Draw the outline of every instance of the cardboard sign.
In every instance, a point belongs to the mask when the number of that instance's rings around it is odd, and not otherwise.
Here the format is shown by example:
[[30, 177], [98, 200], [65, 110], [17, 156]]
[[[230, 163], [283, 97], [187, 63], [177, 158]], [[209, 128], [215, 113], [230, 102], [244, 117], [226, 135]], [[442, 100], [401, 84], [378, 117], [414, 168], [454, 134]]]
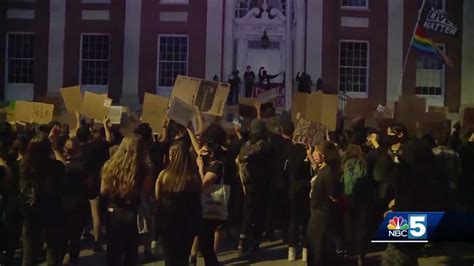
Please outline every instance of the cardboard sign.
[[446, 118], [445, 114], [442, 112], [429, 112], [425, 113], [420, 124], [420, 129], [422, 134], [430, 134], [435, 137], [437, 137], [446, 136], [450, 131], [450, 123]]
[[124, 107], [122, 106], [111, 106], [109, 110], [109, 112], [108, 116], [112, 124], [117, 124], [117, 125], [121, 124], [123, 111], [124, 111]]
[[22, 101], [16, 101], [15, 108], [15, 120], [25, 122], [31, 122], [39, 124], [47, 124], [53, 120], [54, 105], [50, 104]]
[[58, 95], [47, 95], [49, 96], [45, 96], [37, 97], [37, 98], [35, 102], [49, 104], [54, 105], [54, 114], [59, 114], [61, 111], [63, 107], [63, 101], [62, 101], [60, 96]]
[[193, 118], [195, 114], [195, 108], [192, 106], [183, 101], [178, 98], [174, 98], [171, 103], [170, 108], [167, 115], [168, 117], [169, 118], [182, 125], [186, 127], [188, 126], [189, 120], [190, 122]]
[[404, 124], [409, 132], [413, 133], [417, 131], [417, 125], [423, 118], [425, 113], [426, 107], [426, 99], [412, 95], [402, 95], [399, 99], [395, 106], [395, 120], [396, 120]]
[[312, 122], [320, 123], [326, 125], [331, 131], [336, 129], [338, 106], [338, 95], [324, 94], [321, 92], [315, 92], [310, 94], [302, 93], [296, 93], [293, 98], [293, 106], [292, 115], [295, 119], [297, 113], [300, 113], [302, 118]]
[[443, 113], [446, 119], [447, 119], [447, 114], [448, 116], [449, 111], [448, 107], [442, 106], [428, 106], [428, 112], [431, 113], [437, 112], [442, 113]]
[[371, 118], [373, 117], [373, 113], [376, 109], [377, 107], [377, 103], [375, 99], [369, 98], [350, 98], [346, 100], [346, 101], [344, 109], [345, 117], [349, 119], [363, 118], [366, 119]]
[[293, 142], [303, 144], [308, 144], [313, 146], [321, 143], [325, 141], [326, 137], [326, 132], [327, 128], [325, 125], [315, 122], [309, 121], [304, 119], [300, 119], [297, 124], [293, 136]]
[[109, 110], [111, 106], [112, 100], [105, 95], [96, 94], [88, 91], [85, 91], [84, 98], [79, 111], [80, 114], [97, 121], [102, 121], [105, 116], [109, 114]]
[[167, 113], [169, 99], [165, 97], [160, 96], [148, 93], [145, 93], [144, 97], [142, 117], [142, 122], [148, 123], [155, 133], [161, 133], [163, 130], [162, 126], [164, 121], [166, 117], [166, 111]]
[[82, 94], [80, 90], [80, 86], [74, 86], [70, 87], [60, 88], [60, 92], [64, 101], [65, 106], [67, 111], [71, 113], [74, 113], [80, 109], [82, 102]]
[[462, 119], [463, 124], [463, 128], [468, 130], [470, 129], [474, 129], [474, 107], [466, 107], [463, 112], [463, 121]]
[[195, 78], [183, 76], [178, 76], [175, 82], [172, 93], [172, 99], [177, 98], [192, 106], [197, 106], [202, 113], [217, 116], [223, 116], [224, 108], [230, 89], [230, 84], [226, 83], [203, 80]]

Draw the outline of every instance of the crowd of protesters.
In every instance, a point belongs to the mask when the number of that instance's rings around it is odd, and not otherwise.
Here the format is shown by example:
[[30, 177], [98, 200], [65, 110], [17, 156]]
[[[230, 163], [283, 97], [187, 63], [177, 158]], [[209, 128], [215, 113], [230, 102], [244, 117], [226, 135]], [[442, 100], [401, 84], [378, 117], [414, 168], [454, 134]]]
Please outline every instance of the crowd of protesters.
[[[278, 134], [267, 130], [264, 120], [256, 118], [247, 130], [236, 125], [230, 134], [218, 124], [213, 124], [204, 129], [198, 112], [197, 128], [188, 127], [169, 121], [163, 122], [163, 134], [155, 135], [147, 123], [138, 124], [132, 134], [124, 137], [117, 126], [111, 126], [107, 118], [100, 126], [78, 118], [78, 126], [72, 130], [57, 121], [46, 125], [12, 125], [5, 122], [0, 125], [0, 241], [3, 263], [7, 265], [35, 265], [45, 260], [48, 265], [61, 265], [69, 253], [69, 263], [75, 265], [81, 259], [79, 253], [88, 239], [94, 252], [106, 253], [107, 265], [137, 265], [139, 244], [144, 246], [144, 263], [157, 260], [152, 250], [159, 244], [166, 266], [196, 265], [196, 256], [201, 253], [207, 266], [221, 265], [216, 254], [224, 237], [248, 259], [258, 257], [262, 242], [282, 239], [288, 246], [288, 261], [294, 261], [300, 258], [309, 265], [345, 265], [344, 260], [353, 259], [363, 266], [371, 238], [387, 211], [430, 211], [441, 210], [472, 211], [474, 204], [474, 131], [462, 133], [458, 126], [454, 132], [434, 136], [410, 137], [403, 124], [393, 122], [384, 128], [366, 128], [363, 120], [359, 120], [348, 130], [326, 133], [326, 140], [313, 146], [293, 142], [294, 123], [282, 119]], [[223, 183], [230, 185], [227, 221], [203, 218], [201, 198], [207, 187]], [[382, 265], [415, 265], [422, 247], [389, 244], [386, 248], [382, 261]]]

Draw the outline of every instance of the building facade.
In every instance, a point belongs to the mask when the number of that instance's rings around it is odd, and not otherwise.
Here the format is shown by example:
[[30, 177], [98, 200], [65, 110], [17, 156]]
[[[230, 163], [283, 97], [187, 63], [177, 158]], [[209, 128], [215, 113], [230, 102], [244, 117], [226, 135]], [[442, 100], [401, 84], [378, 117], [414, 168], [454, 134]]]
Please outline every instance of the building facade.
[[[311, 75], [314, 82], [321, 77], [325, 91], [333, 94], [342, 91], [351, 97], [372, 97], [382, 104], [392, 105], [400, 94], [415, 94], [427, 98], [428, 105], [447, 106], [451, 112], [457, 113], [461, 105], [474, 103], [474, 22], [470, 14], [474, 13], [474, 2], [465, 0], [427, 0], [438, 9], [444, 10], [460, 28], [460, 33], [453, 37], [429, 33], [433, 40], [454, 62], [453, 68], [446, 67], [439, 59], [423, 55], [409, 49], [421, 0], [138, 0], [4, 0], [0, 5], [0, 98], [5, 100], [22, 99], [30, 100], [48, 94], [57, 94], [60, 88], [80, 84], [82, 89], [106, 93], [117, 102], [131, 105], [137, 104], [146, 91], [169, 96], [175, 77], [179, 74], [211, 79], [216, 75], [225, 81], [233, 70], [239, 70], [241, 78], [247, 66], [251, 66], [256, 74], [262, 65], [271, 74], [285, 72], [274, 81], [286, 84], [286, 103], [291, 102], [292, 80], [298, 72], [306, 72]], [[265, 49], [260, 45], [265, 31], [268, 37], [268, 44]], [[403, 78], [404, 58], [410, 50]]]

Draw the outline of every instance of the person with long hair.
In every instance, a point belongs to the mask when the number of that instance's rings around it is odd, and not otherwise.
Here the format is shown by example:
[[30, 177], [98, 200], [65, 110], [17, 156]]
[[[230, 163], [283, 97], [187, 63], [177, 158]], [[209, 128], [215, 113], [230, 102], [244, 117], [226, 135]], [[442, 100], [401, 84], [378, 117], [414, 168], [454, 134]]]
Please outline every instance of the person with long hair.
[[51, 144], [47, 134], [43, 133], [38, 133], [30, 142], [24, 157], [20, 165], [20, 180], [21, 196], [24, 214], [23, 237], [23, 261], [22, 265], [37, 265], [41, 247], [41, 234], [44, 233], [47, 246], [47, 256], [46, 260], [48, 265], [62, 265], [64, 239], [63, 241], [64, 227], [64, 215], [61, 202], [61, 180], [64, 176], [65, 172], [64, 166], [61, 162], [51, 159], [52, 151]]
[[162, 171], [161, 171], [155, 184], [155, 197], [157, 201], [157, 230], [160, 236], [163, 249], [165, 266], [187, 265], [194, 237], [198, 234], [199, 222], [201, 219], [201, 208], [200, 201], [201, 181], [197, 174], [197, 170], [195, 164], [187, 146], [178, 142], [169, 147], [169, 165]]
[[351, 255], [354, 254], [358, 256], [358, 261], [359, 265], [364, 264], [366, 251], [369, 241], [370, 229], [369, 231], [370, 220], [374, 206], [373, 202], [375, 198], [374, 195], [374, 186], [367, 176], [367, 161], [366, 156], [359, 145], [350, 144], [347, 149], [342, 158], [342, 181], [344, 188], [343, 212], [344, 232], [343, 236], [344, 240], [344, 247]]
[[134, 135], [124, 138], [118, 149], [110, 159], [105, 164], [102, 169], [101, 176], [102, 179], [100, 191], [102, 196], [106, 199], [107, 209], [106, 225], [107, 239], [107, 265], [136, 265], [138, 249], [139, 239], [137, 223], [137, 211], [140, 199], [140, 193], [147, 193], [145, 183], [149, 177], [150, 171], [149, 166], [146, 162], [146, 155], [144, 143], [140, 136]]
[[331, 234], [333, 230], [331, 227], [335, 206], [338, 200], [338, 189], [340, 166], [340, 158], [337, 150], [333, 143], [326, 142], [315, 147], [314, 152], [310, 149], [307, 150], [307, 155], [313, 166], [317, 170], [317, 174], [311, 179], [310, 204], [310, 218], [308, 222], [307, 231], [308, 265], [335, 265], [332, 260], [335, 256], [333, 245], [334, 240]]

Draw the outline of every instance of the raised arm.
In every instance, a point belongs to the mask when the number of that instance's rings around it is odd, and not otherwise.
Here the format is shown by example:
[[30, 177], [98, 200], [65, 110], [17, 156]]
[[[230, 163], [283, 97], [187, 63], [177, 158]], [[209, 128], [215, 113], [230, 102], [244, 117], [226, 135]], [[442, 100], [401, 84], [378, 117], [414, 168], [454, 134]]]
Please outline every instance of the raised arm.
[[204, 128], [203, 127], [203, 118], [201, 113], [198, 107], [196, 107], [196, 125], [197, 129], [196, 130], [196, 135], [202, 133]]
[[63, 155], [60, 148], [58, 141], [59, 136], [59, 132], [60, 130], [58, 126], [54, 126], [51, 130], [49, 134], [49, 138], [51, 143], [53, 152], [55, 156], [56, 160], [60, 161], [64, 164], [66, 164], [66, 159]]
[[110, 143], [112, 140], [111, 136], [110, 131], [111, 124], [110, 119], [108, 116], [105, 116], [103, 120], [103, 125], [105, 132], [105, 137], [107, 142]]
[[261, 119], [261, 105], [260, 101], [256, 101], [255, 103], [255, 107], [257, 115], [257, 119]]
[[198, 141], [195, 134], [191, 129], [187, 128], [188, 133], [190, 137], [192, 144], [193, 147], [196, 153], [199, 154], [200, 149], [201, 151], [201, 146]]

